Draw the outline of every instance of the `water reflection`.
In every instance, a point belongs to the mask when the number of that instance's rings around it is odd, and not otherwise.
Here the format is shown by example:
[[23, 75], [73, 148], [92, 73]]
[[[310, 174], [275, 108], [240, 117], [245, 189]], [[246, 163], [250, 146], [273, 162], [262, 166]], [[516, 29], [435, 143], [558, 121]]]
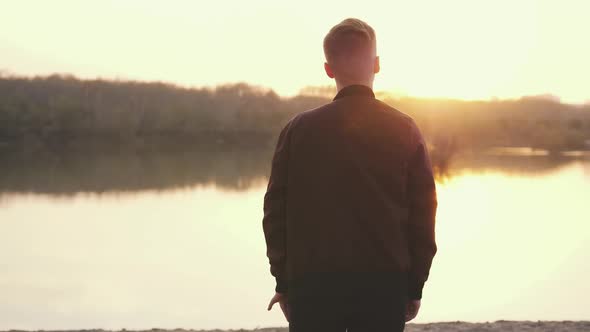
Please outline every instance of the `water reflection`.
[[5, 152], [0, 154], [0, 193], [25, 192], [59, 195], [69, 195], [81, 192], [103, 193], [108, 192], [130, 192], [148, 190], [169, 190], [199, 186], [214, 185], [218, 188], [228, 190], [245, 190], [264, 181], [269, 168], [272, 150], [268, 148], [251, 148], [243, 149], [230, 147], [183, 149], [171, 147], [166, 149], [150, 150], [122, 149], [109, 149], [73, 151], [66, 150], [57, 152], [42, 151], [37, 153]]
[[[98, 327], [111, 329], [188, 328], [254, 328], [258, 326], [280, 326], [285, 324], [279, 311], [267, 312], [265, 307], [275, 285], [268, 271], [261, 225], [264, 184], [259, 184], [240, 191], [227, 191], [208, 186], [159, 192], [147, 191], [118, 194], [83, 194], [55, 200], [53, 196], [21, 193], [8, 194], [0, 209], [0, 329], [74, 329]], [[438, 183], [440, 204], [437, 225], [439, 249], [425, 294], [420, 322], [465, 320], [470, 321], [491, 321], [501, 319], [532, 320], [588, 319], [590, 266], [587, 262], [590, 239], [590, 211], [587, 205], [590, 189], [589, 162], [575, 161], [539, 176], [533, 172], [528, 175], [511, 176], [501, 170], [474, 173], [466, 170]]]
[[[148, 328], [249, 328], [285, 325], [279, 310], [269, 313], [264, 309], [275, 284], [268, 271], [261, 225], [263, 195], [272, 149], [261, 149], [208, 149], [152, 151], [109, 150], [52, 154], [3, 154], [0, 158], [0, 295], [0, 330], [13, 329]], [[477, 153], [464, 153], [449, 159], [432, 158], [438, 171], [439, 207], [437, 230], [439, 249], [425, 294], [420, 322], [464, 320], [479, 321], [503, 319], [536, 320], [588, 319], [590, 266], [587, 262], [590, 240], [590, 211], [586, 202], [590, 194], [590, 161], [576, 157], [529, 156]]]
[[[264, 183], [269, 172], [272, 150], [272, 146], [258, 147], [216, 146], [187, 148], [172, 145], [157, 149], [142, 149], [117, 147], [53, 151], [39, 151], [32, 153], [17, 151], [0, 151], [0, 194], [13, 193], [42, 193], [56, 196], [71, 195], [82, 192], [98, 193], [121, 192], [132, 192], [148, 190], [169, 190], [213, 185], [221, 190], [244, 191]], [[520, 155], [512, 153], [502, 154], [483, 152], [465, 152], [450, 156], [432, 151], [432, 159], [438, 180], [444, 180], [468, 172], [485, 172], [499, 169], [508, 174], [535, 175], [542, 175], [581, 159], [588, 158], [586, 154], [550, 155]]]

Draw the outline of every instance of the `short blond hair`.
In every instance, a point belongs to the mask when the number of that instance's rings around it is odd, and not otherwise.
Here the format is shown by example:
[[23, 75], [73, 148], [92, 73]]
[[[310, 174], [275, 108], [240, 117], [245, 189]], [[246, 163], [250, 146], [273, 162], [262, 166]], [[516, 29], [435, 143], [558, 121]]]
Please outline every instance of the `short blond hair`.
[[331, 29], [325, 37], [323, 43], [324, 53], [328, 63], [333, 63], [344, 57], [355, 56], [353, 57], [374, 55], [376, 51], [376, 37], [374, 29], [364, 21], [354, 18], [348, 18], [331, 28]]

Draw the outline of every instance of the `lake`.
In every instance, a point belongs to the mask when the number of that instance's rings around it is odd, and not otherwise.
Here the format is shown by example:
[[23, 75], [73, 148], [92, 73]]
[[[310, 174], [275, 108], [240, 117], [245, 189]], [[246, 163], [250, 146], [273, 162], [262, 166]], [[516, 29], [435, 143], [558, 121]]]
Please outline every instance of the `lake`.
[[[63, 329], [86, 328], [130, 329], [165, 328], [249, 328], [286, 325], [278, 308], [269, 313], [266, 307], [274, 291], [274, 279], [270, 276], [262, 228], [262, 204], [271, 152], [210, 150], [205, 152], [119, 153], [10, 155], [0, 158], [0, 244], [0, 329]], [[439, 205], [436, 231], [439, 248], [424, 293], [422, 308], [417, 322], [451, 321], [538, 320], [590, 320], [590, 259], [590, 158], [582, 154], [556, 156], [535, 154], [474, 154], [437, 165]]]

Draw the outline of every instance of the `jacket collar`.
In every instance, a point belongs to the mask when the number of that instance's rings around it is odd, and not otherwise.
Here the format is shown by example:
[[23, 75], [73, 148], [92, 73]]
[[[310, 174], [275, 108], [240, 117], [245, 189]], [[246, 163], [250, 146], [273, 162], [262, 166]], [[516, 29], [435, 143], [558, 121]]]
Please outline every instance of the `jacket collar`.
[[374, 91], [373, 93], [372, 89], [366, 86], [362, 85], [350, 85], [341, 89], [334, 98], [333, 100], [336, 100], [344, 97], [353, 96], [364, 96], [372, 98], [375, 98]]

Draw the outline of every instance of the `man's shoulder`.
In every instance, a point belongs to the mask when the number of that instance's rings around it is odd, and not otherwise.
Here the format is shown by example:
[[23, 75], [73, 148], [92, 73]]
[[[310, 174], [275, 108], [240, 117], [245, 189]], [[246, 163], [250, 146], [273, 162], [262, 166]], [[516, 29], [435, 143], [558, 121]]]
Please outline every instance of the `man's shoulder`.
[[322, 114], [327, 110], [332, 108], [334, 101], [314, 108], [303, 111], [294, 115], [288, 122], [285, 127], [295, 127], [301, 123], [310, 120], [315, 117]]
[[312, 118], [315, 116], [321, 115], [325, 113], [325, 112], [333, 109], [338, 108], [338, 100], [334, 100], [336, 101], [331, 101], [321, 105], [314, 108], [308, 109], [303, 111], [298, 114], [297, 113], [297, 117], [302, 118]]
[[386, 114], [393, 118], [406, 123], [406, 124], [410, 126], [414, 126], [415, 122], [413, 118], [409, 115], [396, 108], [381, 100], [377, 99], [375, 99], [376, 102], [379, 106], [382, 111]]
[[[307, 122], [312, 123], [317, 119], [329, 116], [330, 111], [335, 111], [345, 106], [346, 101], [342, 99], [338, 100], [335, 100], [317, 107], [303, 111], [293, 116], [288, 122], [285, 127], [295, 128]], [[416, 124], [413, 118], [409, 115], [390, 105], [385, 102], [378, 99], [368, 99], [366, 105], [363, 105], [371, 109], [364, 109], [361, 111], [378, 112], [383, 116], [391, 121], [401, 124], [411, 129], [415, 128]]]
[[376, 99], [386, 112], [391, 116], [396, 118], [397, 123], [402, 123], [406, 131], [405, 131], [411, 138], [412, 142], [420, 142], [424, 139], [416, 121], [409, 115], [397, 109], [382, 101]]
[[[325, 111], [333, 110], [345, 107], [349, 102], [345, 99], [338, 99], [340, 100], [335, 100], [317, 107], [303, 111], [294, 116], [292, 120], [295, 120], [295, 118], [313, 118], [314, 116], [326, 113]], [[398, 117], [403, 119], [407, 121], [413, 122], [413, 119], [407, 114], [381, 100], [374, 98], [376, 99], [366, 99], [363, 101], [363, 105], [369, 108], [373, 108], [387, 113], [394, 117]]]

